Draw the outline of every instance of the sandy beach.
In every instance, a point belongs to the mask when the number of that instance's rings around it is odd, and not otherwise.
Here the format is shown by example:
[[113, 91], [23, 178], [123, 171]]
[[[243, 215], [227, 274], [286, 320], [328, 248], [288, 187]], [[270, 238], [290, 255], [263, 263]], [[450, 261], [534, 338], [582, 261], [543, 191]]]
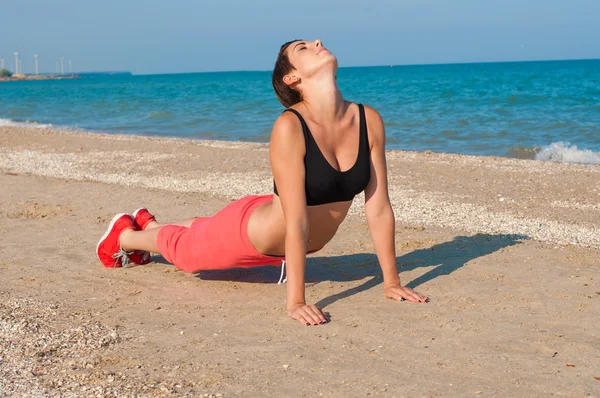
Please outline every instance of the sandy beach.
[[267, 144], [188, 140], [100, 134], [21, 127], [0, 127], [0, 396], [245, 396], [307, 397], [564, 396], [573, 397], [600, 396], [600, 166], [447, 154], [388, 151], [390, 197], [396, 218], [397, 263], [403, 283], [431, 297], [426, 306], [384, 299], [382, 280], [364, 216], [362, 196], [357, 197], [336, 238], [307, 262], [307, 299], [329, 314], [332, 322], [320, 327], [303, 327], [285, 315], [285, 285], [277, 285], [280, 267], [185, 274], [158, 257], [150, 265], [106, 270], [95, 257], [96, 243], [114, 214], [146, 206], [163, 221], [213, 214], [230, 201], [246, 195], [272, 193]]

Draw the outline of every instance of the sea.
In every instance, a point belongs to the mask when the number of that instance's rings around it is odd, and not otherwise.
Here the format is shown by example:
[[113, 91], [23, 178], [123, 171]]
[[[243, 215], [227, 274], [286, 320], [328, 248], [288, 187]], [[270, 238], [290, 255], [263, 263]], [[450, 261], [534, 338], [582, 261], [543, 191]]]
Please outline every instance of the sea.
[[[360, 67], [339, 68], [338, 83], [345, 99], [369, 105], [379, 111], [385, 122], [388, 149], [439, 152], [534, 159], [542, 161], [600, 164], [600, 60], [559, 61]], [[0, 82], [0, 125], [27, 125], [33, 127], [54, 127], [95, 132], [234, 141], [268, 142], [273, 122], [283, 110], [272, 89], [270, 71], [240, 71], [159, 75], [89, 74], [77, 79]]]

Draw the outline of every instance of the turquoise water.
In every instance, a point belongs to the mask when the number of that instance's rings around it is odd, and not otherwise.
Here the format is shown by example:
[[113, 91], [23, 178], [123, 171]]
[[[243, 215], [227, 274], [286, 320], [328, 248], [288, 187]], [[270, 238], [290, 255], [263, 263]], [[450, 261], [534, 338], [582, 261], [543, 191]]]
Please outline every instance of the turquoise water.
[[[346, 99], [371, 105], [381, 113], [386, 124], [388, 149], [397, 149], [532, 158], [600, 164], [600, 60], [572, 61], [345, 68], [339, 70], [338, 83]], [[195, 74], [87, 77], [73, 80], [0, 82], [0, 124], [31, 122], [103, 132], [262, 142], [267, 142], [272, 124], [283, 108], [276, 99], [270, 83], [270, 72], [224, 72]]]

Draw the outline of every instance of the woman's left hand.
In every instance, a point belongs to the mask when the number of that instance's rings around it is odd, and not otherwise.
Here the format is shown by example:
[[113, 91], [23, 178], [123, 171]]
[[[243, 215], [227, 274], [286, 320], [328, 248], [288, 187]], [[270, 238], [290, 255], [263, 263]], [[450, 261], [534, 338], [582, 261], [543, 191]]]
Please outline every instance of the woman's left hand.
[[413, 302], [418, 302], [425, 303], [429, 301], [429, 298], [407, 287], [403, 287], [399, 285], [394, 286], [386, 287], [385, 286], [384, 291], [385, 297], [395, 300], [401, 301], [404, 299]]

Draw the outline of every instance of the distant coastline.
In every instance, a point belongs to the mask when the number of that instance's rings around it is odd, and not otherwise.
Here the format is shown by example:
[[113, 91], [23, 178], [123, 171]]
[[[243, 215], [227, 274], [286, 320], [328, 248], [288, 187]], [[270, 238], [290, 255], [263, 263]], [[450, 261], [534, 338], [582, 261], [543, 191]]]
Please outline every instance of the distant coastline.
[[9, 77], [0, 77], [0, 81], [22, 81], [43, 80], [54, 80], [71, 79], [75, 79], [81, 77], [78, 75], [13, 75]]
[[105, 76], [132, 76], [131, 72], [125, 71], [107, 71], [103, 72], [83, 72], [75, 74], [49, 74], [35, 75], [13, 74], [10, 76], [0, 76], [0, 81], [24, 81], [47, 80], [53, 80], [76, 79], [84, 77]]

